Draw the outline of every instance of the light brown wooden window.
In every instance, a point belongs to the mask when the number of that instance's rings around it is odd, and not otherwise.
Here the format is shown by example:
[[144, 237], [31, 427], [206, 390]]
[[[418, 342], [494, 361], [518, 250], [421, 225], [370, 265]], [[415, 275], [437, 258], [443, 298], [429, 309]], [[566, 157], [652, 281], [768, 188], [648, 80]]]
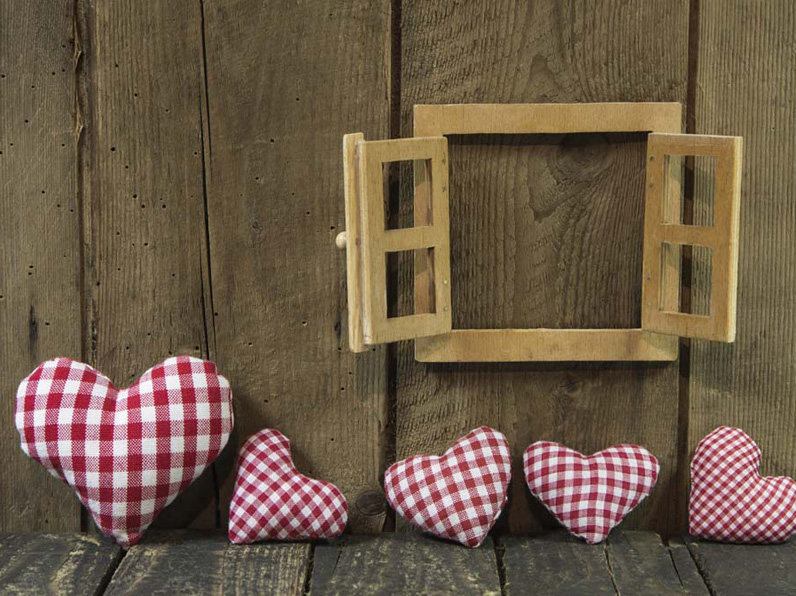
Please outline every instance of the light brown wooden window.
[[[349, 305], [349, 336], [352, 351], [362, 351], [366, 345], [416, 338], [416, 360], [428, 362], [588, 361], [669, 361], [678, 359], [678, 336], [730, 341], [734, 338], [741, 147], [741, 138], [681, 135], [682, 107], [679, 103], [611, 103], [585, 104], [417, 105], [414, 114], [414, 139], [365, 142], [361, 134], [344, 137], [347, 230], [337, 244], [347, 249]], [[571, 133], [583, 132], [649, 132], [648, 149], [641, 329], [452, 329], [450, 274], [447, 135]], [[711, 226], [685, 226], [669, 212], [664, 188], [679, 190], [679, 180], [664, 165], [666, 155], [712, 156], [716, 158], [714, 219]], [[667, 248], [690, 244], [706, 248], [713, 260], [709, 314], [703, 315], [676, 312], [680, 275]], [[382, 163], [402, 160], [430, 160], [430, 169], [415, 169], [414, 228], [385, 230]], [[401, 250], [415, 250], [415, 314], [393, 319], [387, 317], [385, 254]]]
[[[344, 144], [347, 227], [345, 241], [349, 245], [348, 256], [349, 339], [353, 351], [363, 351], [365, 346], [446, 333], [451, 329], [448, 189], [447, 142], [446, 138], [418, 138], [367, 142], [361, 134], [345, 135]], [[384, 163], [410, 161], [416, 163], [414, 227], [387, 230], [383, 176]], [[387, 301], [387, 260], [389, 253], [412, 251], [415, 255], [415, 291], [422, 299], [416, 302], [416, 313], [407, 316], [389, 317]]]
[[[742, 158], [742, 140], [738, 137], [674, 134], [650, 134], [648, 141], [642, 297], [642, 327], [651, 331], [684, 337], [731, 342], [735, 339], [741, 162]], [[702, 156], [715, 158], [713, 189], [712, 225], [684, 225], [679, 222], [678, 197], [672, 195], [680, 192], [676, 173], [666, 167], [667, 156]], [[670, 248], [682, 246], [705, 247], [710, 258], [709, 307], [707, 314], [690, 314], [679, 312], [680, 266], [679, 250]]]

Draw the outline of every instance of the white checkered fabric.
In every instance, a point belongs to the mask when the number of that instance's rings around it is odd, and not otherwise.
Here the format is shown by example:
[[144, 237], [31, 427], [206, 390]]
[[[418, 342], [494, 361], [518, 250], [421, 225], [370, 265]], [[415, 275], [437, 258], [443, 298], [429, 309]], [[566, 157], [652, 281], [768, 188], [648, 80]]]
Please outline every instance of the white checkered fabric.
[[232, 398], [229, 383], [217, 373], [214, 363], [186, 356], [171, 358], [145, 372], [135, 384], [126, 389], [117, 390], [107, 377], [87, 365], [62, 357], [42, 363], [20, 383], [16, 397], [16, 426], [20, 434], [22, 450], [45, 467], [51, 474], [70, 485], [102, 531], [125, 548], [136, 543], [144, 531], [167, 505], [212, 463], [226, 443], [233, 426]]
[[585, 456], [560, 444], [542, 441], [529, 445], [524, 454], [524, 471], [530, 491], [553, 515], [570, 532], [591, 544], [603, 541], [617, 524], [651, 492], [656, 483], [659, 471], [657, 459], [647, 450], [636, 445], [617, 445], [589, 456]]
[[502, 511], [507, 499], [507, 490], [511, 475], [510, 451], [507, 439], [502, 433], [487, 427], [479, 427], [460, 439], [443, 456], [419, 455], [395, 463], [385, 472], [385, 491], [389, 503], [405, 520], [434, 535], [456, 541], [469, 547], [480, 546]]
[[332, 538], [342, 534], [346, 526], [348, 513], [346, 500], [338, 488], [330, 483], [309, 478], [299, 473], [294, 466], [291, 454], [289, 440], [281, 433], [272, 429], [263, 429], [249, 438], [240, 449], [237, 478], [231, 504], [228, 530], [230, 542], [244, 544], [269, 539], [299, 539]]
[[722, 426], [716, 429], [700, 441], [691, 463], [691, 494], [689, 506], [690, 533], [694, 536], [712, 540], [737, 543], [776, 543], [784, 541], [796, 530], [796, 482], [790, 477], [761, 477], [759, 471], [761, 452], [757, 444], [741, 429]]

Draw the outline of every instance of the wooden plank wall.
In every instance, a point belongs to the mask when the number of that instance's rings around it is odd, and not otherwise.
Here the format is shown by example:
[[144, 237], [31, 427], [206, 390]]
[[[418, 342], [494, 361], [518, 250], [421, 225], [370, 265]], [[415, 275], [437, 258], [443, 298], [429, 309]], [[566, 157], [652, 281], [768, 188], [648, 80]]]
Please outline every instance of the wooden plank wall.
[[[267, 425], [278, 428], [291, 439], [296, 463], [305, 473], [335, 480], [351, 503], [351, 528], [357, 531], [379, 531], [385, 512], [379, 482], [385, 465], [386, 387], [385, 349], [376, 350], [357, 358], [347, 348], [344, 262], [333, 241], [344, 224], [342, 169], [342, 134], [357, 129], [374, 139], [387, 135], [389, 119], [389, 5], [384, 1], [303, 2], [286, 10], [281, 4], [242, 0], [235, 2], [204, 2], [209, 134], [206, 142], [208, 225], [212, 274], [213, 325], [216, 335], [215, 358], [232, 380], [240, 440]], [[222, 488], [222, 504], [230, 500], [234, 479], [231, 474]]]
[[[9, 2], [0, 5], [0, 381], [4, 396], [0, 413], [0, 530], [74, 530], [91, 526], [65, 488], [21, 454], [12, 421], [15, 385], [39, 361], [59, 354], [84, 359], [123, 386], [169, 354], [186, 353], [215, 359], [233, 384], [237, 429], [231, 450], [158, 520], [161, 526], [225, 527], [236, 443], [265, 425], [289, 435], [301, 470], [338, 483], [350, 501], [352, 532], [393, 529], [379, 488], [383, 471], [394, 458], [440, 450], [475, 425], [490, 424], [508, 434], [515, 458], [510, 503], [499, 530], [526, 533], [551, 523], [525, 489], [520, 465], [522, 450], [534, 440], [551, 438], [588, 452], [623, 440], [644, 443], [662, 462], [660, 486], [625, 525], [667, 532], [684, 529], [688, 458], [699, 438], [718, 424], [742, 424], [764, 447], [764, 472], [794, 474], [793, 269], [794, 183], [789, 166], [794, 154], [794, 11], [789, 2], [666, 0], [577, 2], [498, 0], [443, 3], [420, 0], [299, 1], [286, 6], [249, 0], [154, 0], [145, 11], [109, 1]], [[682, 362], [669, 364], [425, 365], [414, 362], [411, 343], [354, 356], [347, 351], [344, 262], [332, 243], [343, 225], [341, 142], [343, 133], [361, 131], [370, 139], [412, 135], [411, 106], [421, 102], [681, 101], [687, 106], [689, 131], [745, 136], [738, 342], [732, 347], [693, 341]], [[631, 327], [639, 324], [644, 136], [633, 134], [451, 138], [451, 203], [455, 326]], [[408, 293], [401, 291], [396, 308], [405, 309]]]
[[761, 468], [764, 474], [796, 475], [796, 320], [796, 173], [793, 166], [796, 156], [796, 38], [796, 7], [790, 1], [754, 3], [737, 0], [730, 2], [702, 0], [699, 18], [699, 49], [696, 67], [696, 132], [743, 135], [744, 139], [744, 167], [741, 217], [737, 341], [732, 346], [693, 341], [690, 377], [689, 448], [693, 451], [700, 438], [722, 424], [744, 428], [759, 444], [763, 453]]
[[[154, 2], [146, 11], [131, 3], [88, 2], [79, 4], [77, 43], [82, 55], [77, 78], [82, 91], [79, 106], [84, 133], [80, 149], [85, 248], [86, 360], [123, 387], [160, 360], [176, 353], [208, 358], [212, 332], [205, 319], [208, 276], [203, 187], [203, 68], [198, 54], [202, 38], [201, 6], [194, 2]], [[213, 471], [207, 471], [158, 522], [166, 527], [191, 523], [203, 511], [209, 516], [197, 524], [215, 526]], [[180, 34], [172, 33], [176, 24]]]
[[[450, 150], [453, 327], [583, 327], [640, 327], [641, 259], [645, 138], [640, 135], [484, 136], [457, 138]], [[404, 136], [411, 135], [411, 106], [417, 103], [587, 102], [608, 101], [686, 101], [688, 10], [687, 2], [556, 2], [515, 3], [510, 1], [470, 2], [458, 6], [423, 0], [405, 4], [403, 14], [401, 106]], [[487, 423], [507, 434], [513, 451], [513, 480], [505, 522], [513, 532], [529, 532], [550, 521], [533, 502], [523, 480], [522, 451], [535, 440], [554, 440], [587, 452], [620, 442], [644, 443], [661, 461], [661, 476], [657, 490], [633, 515], [627, 526], [667, 529], [674, 510], [678, 403], [678, 363], [632, 364], [425, 365], [415, 362], [411, 344], [399, 350], [397, 384], [397, 457], [424, 451], [437, 451], [474, 426]]]
[[0, 4], [0, 186], [0, 390], [2, 394], [0, 424], [0, 528], [19, 531], [33, 528], [48, 531], [77, 530], [80, 526], [80, 505], [71, 497], [69, 489], [54, 481], [39, 465], [26, 458], [19, 449], [19, 436], [14, 427], [14, 398], [18, 382], [41, 361], [60, 354], [81, 356], [81, 311], [80, 206], [77, 198], [76, 153], [77, 139], [74, 116], [75, 90], [72, 37], [74, 10], [71, 0], [41, 3], [14, 2]]

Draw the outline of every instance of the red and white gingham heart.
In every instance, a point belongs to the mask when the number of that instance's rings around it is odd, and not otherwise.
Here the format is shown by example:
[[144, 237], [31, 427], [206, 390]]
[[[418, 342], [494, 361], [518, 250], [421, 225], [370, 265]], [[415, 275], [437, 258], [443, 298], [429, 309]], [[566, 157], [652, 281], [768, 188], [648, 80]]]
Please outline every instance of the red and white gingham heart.
[[689, 507], [690, 533], [695, 536], [718, 541], [744, 543], [775, 543], [785, 541], [796, 529], [796, 481], [788, 477], [760, 477], [759, 470], [761, 452], [756, 443], [741, 428], [719, 427], [701, 440], [691, 463], [691, 495]]
[[240, 449], [237, 478], [231, 504], [228, 531], [230, 542], [244, 544], [269, 539], [333, 538], [342, 534], [347, 522], [348, 512], [346, 500], [338, 488], [330, 483], [309, 478], [299, 473], [294, 466], [291, 454], [289, 440], [277, 430], [263, 429], [249, 438]]
[[479, 546], [486, 537], [506, 503], [508, 486], [511, 475], [509, 443], [502, 433], [487, 427], [479, 427], [460, 439], [442, 456], [419, 455], [395, 463], [385, 472], [385, 489], [388, 502], [405, 520], [437, 536], [454, 540], [469, 547]]
[[213, 462], [226, 443], [233, 426], [230, 383], [218, 374], [213, 363], [186, 356], [171, 358], [145, 372], [134, 385], [126, 389], [116, 389], [107, 377], [87, 365], [63, 357], [41, 363], [19, 386], [16, 398], [16, 423], [23, 451], [41, 464], [53, 475], [71, 486], [100, 529], [125, 548], [136, 543], [146, 529], [163, 509]]
[[571, 533], [584, 539], [591, 544], [601, 542], [617, 524], [651, 492], [657, 481], [659, 466], [656, 458], [644, 448], [634, 445], [617, 445], [587, 456], [556, 443], [542, 441], [529, 445], [524, 454], [524, 471], [530, 491]]

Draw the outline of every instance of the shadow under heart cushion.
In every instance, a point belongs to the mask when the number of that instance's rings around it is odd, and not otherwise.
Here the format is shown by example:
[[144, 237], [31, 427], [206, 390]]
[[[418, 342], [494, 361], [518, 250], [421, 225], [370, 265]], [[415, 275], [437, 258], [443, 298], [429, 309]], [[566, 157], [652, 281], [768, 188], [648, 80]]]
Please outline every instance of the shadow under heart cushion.
[[227, 442], [233, 426], [232, 396], [229, 382], [217, 373], [214, 363], [187, 356], [172, 357], [145, 372], [135, 384], [125, 389], [116, 389], [109, 379], [88, 365], [65, 358], [57, 358], [40, 364], [19, 386], [16, 398], [16, 426], [20, 434], [22, 450], [73, 489], [81, 502], [91, 513], [98, 527], [124, 548], [134, 545], [154, 519], [214, 461]]

